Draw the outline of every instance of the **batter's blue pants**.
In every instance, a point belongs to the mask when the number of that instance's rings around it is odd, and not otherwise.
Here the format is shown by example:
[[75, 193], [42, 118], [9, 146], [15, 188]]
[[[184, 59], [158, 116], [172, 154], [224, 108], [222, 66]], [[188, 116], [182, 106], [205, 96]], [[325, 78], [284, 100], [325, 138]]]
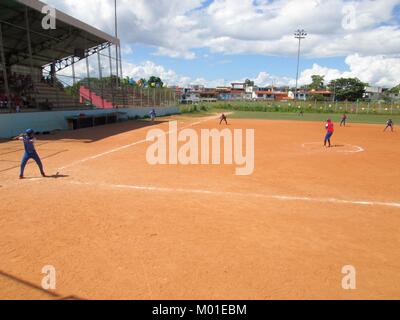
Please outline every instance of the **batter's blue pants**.
[[26, 165], [29, 160], [32, 159], [36, 162], [39, 168], [42, 175], [44, 175], [44, 172], [42, 163], [38, 154], [36, 153], [38, 152], [31, 153], [25, 152], [21, 164], [20, 172], [20, 176], [23, 177], [25, 168]]

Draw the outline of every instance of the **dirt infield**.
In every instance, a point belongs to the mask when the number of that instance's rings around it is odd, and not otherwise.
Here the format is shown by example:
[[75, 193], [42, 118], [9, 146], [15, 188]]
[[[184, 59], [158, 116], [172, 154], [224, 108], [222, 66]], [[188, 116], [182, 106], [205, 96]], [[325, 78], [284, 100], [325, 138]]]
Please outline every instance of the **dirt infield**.
[[[131, 122], [41, 137], [36, 145], [50, 178], [42, 179], [34, 163], [27, 165], [25, 180], [17, 180], [22, 148], [20, 142], [0, 143], [0, 298], [47, 299], [79, 298], [84, 299], [364, 299], [400, 298], [400, 210], [399, 181], [400, 137], [398, 133], [384, 133], [381, 126], [359, 124], [337, 129], [332, 150], [321, 147], [324, 131], [324, 123], [251, 120], [232, 120], [229, 128], [255, 129], [255, 170], [252, 176], [235, 176], [234, 166], [185, 166], [181, 165], [149, 166], [146, 161], [146, 150], [150, 143], [145, 141], [148, 130], [155, 127], [167, 130], [169, 118], [151, 127], [148, 122]], [[216, 119], [176, 117], [180, 128], [219, 128]], [[57, 290], [49, 292], [41, 289], [42, 269], [46, 265], [55, 266], [57, 273]], [[357, 290], [348, 291], [342, 289], [342, 268], [350, 264], [357, 269]]]

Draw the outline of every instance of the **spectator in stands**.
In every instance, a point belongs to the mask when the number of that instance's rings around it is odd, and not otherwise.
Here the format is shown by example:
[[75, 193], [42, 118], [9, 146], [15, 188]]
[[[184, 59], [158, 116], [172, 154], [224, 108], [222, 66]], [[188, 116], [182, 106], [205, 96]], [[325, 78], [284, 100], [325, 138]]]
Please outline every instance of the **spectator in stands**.
[[24, 94], [22, 96], [21, 94], [21, 99], [22, 107], [27, 108], [29, 106], [28, 99]]
[[9, 78], [9, 82], [12, 83], [16, 83], [17, 77], [15, 72], [11, 74]]
[[21, 100], [16, 94], [13, 98], [13, 105], [16, 107], [18, 105], [20, 106], [21, 104]]
[[7, 97], [4, 95], [0, 95], [0, 108], [7, 108], [8, 104], [7, 101], [8, 103]]
[[22, 75], [18, 75], [16, 78], [16, 86], [17, 90], [22, 90], [23, 88], [23, 79]]
[[25, 90], [26, 89], [30, 91], [33, 91], [35, 89], [33, 83], [32, 79], [30, 75], [29, 74], [26, 78]]
[[44, 101], [43, 106], [44, 110], [51, 110], [53, 106], [51, 102], [49, 102], [49, 101], [46, 97], [45, 103]]

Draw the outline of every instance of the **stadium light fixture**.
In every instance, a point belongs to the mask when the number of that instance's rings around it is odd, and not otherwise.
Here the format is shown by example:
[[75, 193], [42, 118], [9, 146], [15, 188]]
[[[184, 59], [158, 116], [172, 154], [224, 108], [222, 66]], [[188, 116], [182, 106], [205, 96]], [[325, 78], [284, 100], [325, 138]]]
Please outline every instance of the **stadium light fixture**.
[[301, 44], [301, 40], [306, 38], [308, 34], [307, 33], [304, 29], [298, 29], [294, 34], [295, 38], [299, 40], [298, 49], [297, 69], [296, 80], [295, 99], [296, 100], [297, 100], [298, 86], [299, 71], [300, 59]]

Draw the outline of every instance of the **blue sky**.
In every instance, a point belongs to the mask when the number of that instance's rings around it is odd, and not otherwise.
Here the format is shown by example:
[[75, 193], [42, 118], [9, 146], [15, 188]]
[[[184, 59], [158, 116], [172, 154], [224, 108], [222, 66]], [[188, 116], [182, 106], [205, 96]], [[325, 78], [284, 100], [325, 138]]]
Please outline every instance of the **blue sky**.
[[[297, 42], [293, 35], [297, 28], [305, 28], [310, 35], [302, 42], [302, 55], [300, 69], [300, 84], [309, 83], [313, 74], [323, 75], [327, 81], [340, 77], [356, 77], [373, 85], [390, 87], [400, 83], [400, 0], [258, 0], [136, 0], [133, 6], [131, 0], [118, 0], [119, 29], [123, 48], [124, 74], [136, 79], [153, 75], [160, 76], [168, 84], [185, 86], [191, 83], [202, 83], [211, 86], [250, 78], [260, 85], [268, 85], [272, 82], [292, 85], [296, 79]], [[113, 33], [113, 0], [47, 0], [55, 7], [108, 33]]]
[[[265, 70], [271, 74], [281, 77], [296, 77], [297, 56], [279, 56], [248, 54], [237, 54], [233, 55], [225, 54], [215, 54], [205, 49], [199, 49], [195, 50], [196, 54], [198, 58], [192, 60], [178, 59], [165, 56], [160, 56], [154, 55], [154, 48], [147, 46], [138, 44], [133, 47], [133, 53], [123, 55], [124, 59], [135, 64], [140, 64], [149, 59], [157, 64], [162, 65], [166, 68], [175, 70], [178, 74], [187, 74], [194, 78], [219, 79], [233, 80], [238, 79], [256, 77], [261, 70]], [[346, 57], [314, 58], [302, 57], [300, 65], [301, 70], [311, 68], [315, 63], [344, 71], [348, 68], [344, 61]]]

